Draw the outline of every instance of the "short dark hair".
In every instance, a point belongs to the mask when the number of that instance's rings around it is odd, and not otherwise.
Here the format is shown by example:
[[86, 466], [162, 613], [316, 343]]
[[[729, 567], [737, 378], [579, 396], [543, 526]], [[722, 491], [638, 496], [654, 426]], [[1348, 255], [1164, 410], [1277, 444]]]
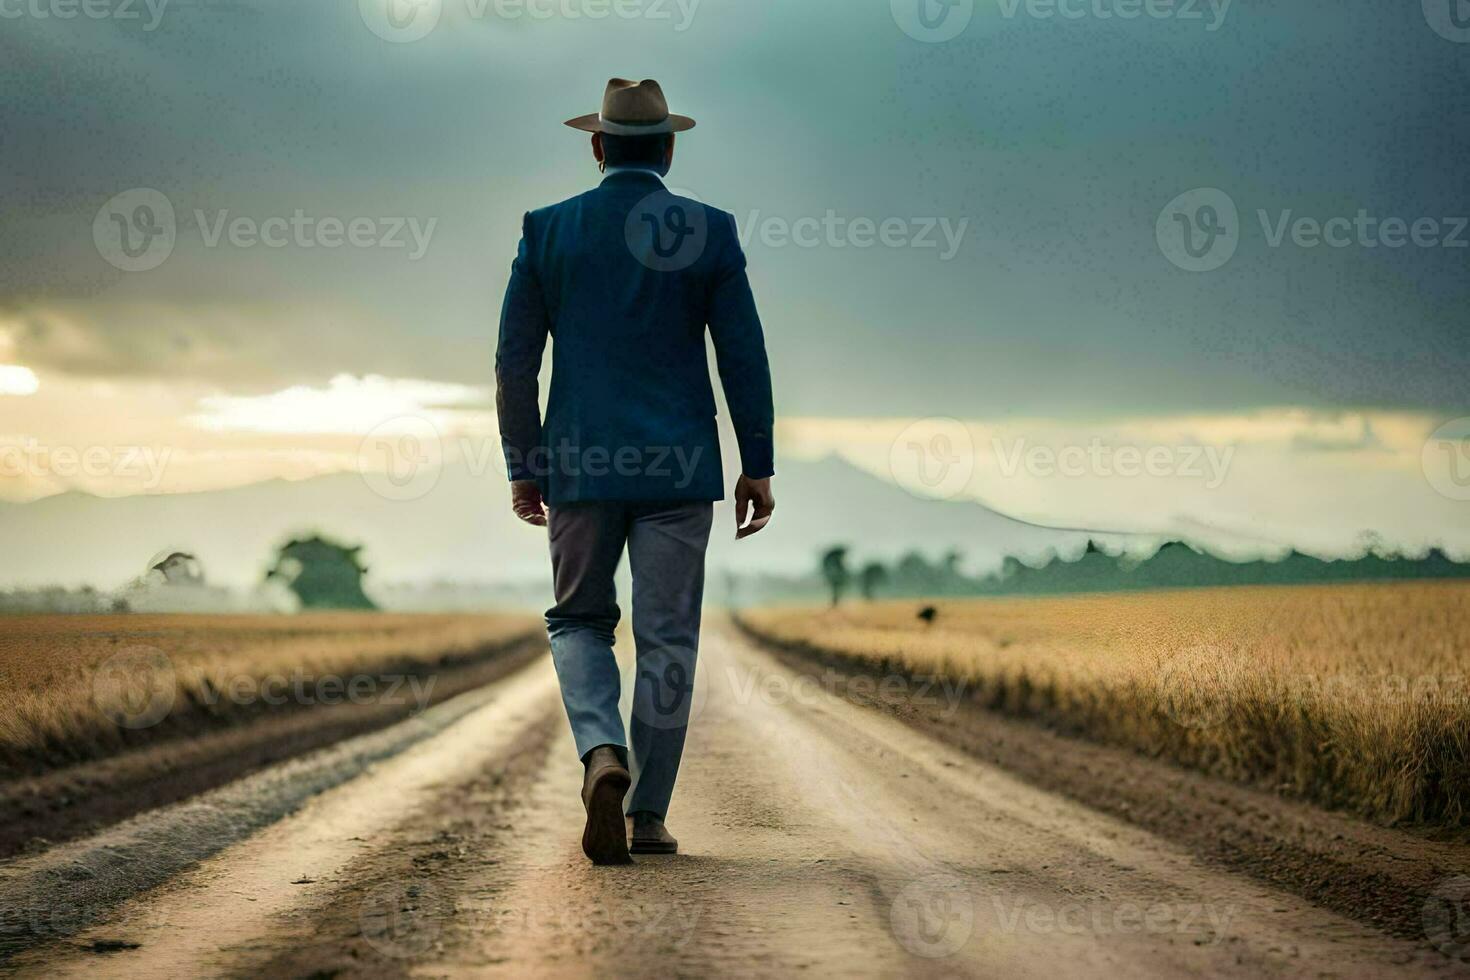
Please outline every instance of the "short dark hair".
[[609, 167], [633, 166], [657, 168], [662, 166], [666, 157], [671, 137], [667, 134], [644, 136], [621, 136], [604, 133], [602, 139], [605, 161]]

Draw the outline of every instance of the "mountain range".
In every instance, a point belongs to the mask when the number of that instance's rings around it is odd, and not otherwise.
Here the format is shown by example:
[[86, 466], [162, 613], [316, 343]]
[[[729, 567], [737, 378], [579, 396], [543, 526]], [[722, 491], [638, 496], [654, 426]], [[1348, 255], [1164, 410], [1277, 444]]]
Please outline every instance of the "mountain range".
[[[24, 504], [0, 504], [0, 539], [5, 545], [0, 588], [32, 588], [55, 585], [113, 590], [141, 574], [160, 551], [183, 551], [197, 556], [210, 583], [242, 588], [260, 583], [278, 546], [293, 537], [316, 532], [362, 547], [370, 584], [482, 583], [512, 584], [549, 578], [544, 531], [521, 525], [510, 512], [507, 488], [498, 473], [475, 475], [462, 465], [447, 465], [430, 493], [409, 502], [384, 499], [356, 474], [331, 475], [296, 482], [274, 481], [221, 491], [105, 498], [71, 492]], [[814, 568], [818, 551], [835, 544], [851, 545], [855, 556], [889, 557], [915, 550], [937, 555], [957, 549], [974, 575], [997, 571], [1007, 556], [1036, 562], [1051, 554], [1080, 552], [1089, 538], [1085, 533], [1041, 528], [1012, 519], [976, 503], [920, 499], [833, 456], [816, 462], [783, 461], [779, 469], [777, 517], [765, 532], [738, 544], [734, 541], [733, 512], [728, 502], [718, 509], [709, 562], [712, 572], [802, 574]], [[1119, 550], [1157, 546], [1137, 538], [1104, 536], [1098, 539]]]

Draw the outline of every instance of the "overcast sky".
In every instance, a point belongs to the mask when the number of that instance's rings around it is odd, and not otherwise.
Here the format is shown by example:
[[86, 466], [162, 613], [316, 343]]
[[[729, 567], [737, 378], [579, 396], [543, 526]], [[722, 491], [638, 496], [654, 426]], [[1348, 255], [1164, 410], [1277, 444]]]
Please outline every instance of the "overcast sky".
[[[0, 366], [0, 438], [81, 445], [98, 438], [160, 440], [239, 453], [224, 483], [334, 469], [309, 423], [360, 406], [392, 387], [391, 407], [449, 401], [469, 412], [487, 408], [495, 322], [523, 211], [576, 194], [597, 180], [584, 137], [559, 124], [596, 107], [608, 76], [658, 77], [676, 110], [700, 120], [680, 141], [671, 183], [737, 215], [766, 324], [783, 420], [1042, 419], [1076, 433], [1118, 418], [1311, 418], [1350, 432], [1349, 448], [1373, 448], [1372, 413], [1396, 420], [1405, 495], [1424, 491], [1417, 449], [1438, 423], [1470, 413], [1470, 183], [1470, 40], [1429, 3], [1083, 0], [961, 0], [952, 7], [921, 0], [430, 0], [93, 1], [93, 17], [60, 0], [0, 0]], [[114, 216], [143, 221], [161, 198], [176, 216], [162, 263], [118, 254]], [[1321, 493], [1298, 432], [1283, 441], [1280, 478]], [[855, 456], [836, 423], [802, 427], [803, 443]], [[18, 499], [82, 484], [30, 474], [0, 492]], [[1171, 234], [1200, 245], [1213, 215], [1223, 233], [1193, 258]], [[364, 244], [328, 247], [357, 218]], [[282, 391], [296, 386], [292, 424], [280, 425]], [[263, 246], [250, 233], [275, 227], [285, 246]], [[390, 378], [366, 393], [351, 378]], [[1297, 219], [1326, 224], [1332, 245]]]

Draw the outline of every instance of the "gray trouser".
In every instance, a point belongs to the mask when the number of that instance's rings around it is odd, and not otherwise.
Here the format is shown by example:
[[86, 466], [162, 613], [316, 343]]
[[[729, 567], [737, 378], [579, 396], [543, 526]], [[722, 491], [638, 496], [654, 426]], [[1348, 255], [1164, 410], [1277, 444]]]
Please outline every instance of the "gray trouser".
[[[713, 514], [713, 503], [586, 502], [550, 508], [549, 535], [557, 604], [546, 615], [553, 658], [580, 758], [602, 744], [628, 749], [635, 782], [626, 802], [627, 811], [666, 815], [679, 768], [689, 720], [699, 637], [705, 558]], [[621, 682], [613, 650], [614, 631], [621, 617], [613, 578], [626, 545], [633, 580], [632, 615], [636, 654], [630, 747], [619, 710]]]

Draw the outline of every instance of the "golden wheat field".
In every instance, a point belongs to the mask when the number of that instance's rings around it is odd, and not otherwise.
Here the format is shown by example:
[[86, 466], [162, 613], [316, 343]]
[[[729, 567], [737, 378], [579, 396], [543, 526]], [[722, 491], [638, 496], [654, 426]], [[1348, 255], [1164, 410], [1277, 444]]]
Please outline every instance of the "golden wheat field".
[[0, 621], [0, 761], [43, 758], [58, 761], [99, 755], [123, 745], [130, 731], [163, 720], [140, 715], [119, 720], [118, 712], [149, 710], [147, 700], [176, 716], [186, 711], [226, 714], [244, 709], [345, 701], [351, 693], [380, 693], [393, 681], [371, 676], [376, 670], [419, 671], [534, 634], [539, 625], [533, 617], [513, 615], [413, 615], [330, 613], [293, 616], [126, 615], [122, 616], [14, 616]]
[[1031, 599], [972, 599], [932, 602], [937, 614], [927, 627], [916, 615], [920, 601], [890, 601], [825, 610], [783, 608], [745, 611], [741, 620], [759, 636], [819, 653], [853, 658], [873, 669], [938, 674], [962, 681], [973, 699], [994, 710], [1047, 721], [1070, 731], [1231, 778], [1280, 790], [1388, 823], [1470, 824], [1470, 583], [1406, 583], [1290, 588], [1236, 588]]

